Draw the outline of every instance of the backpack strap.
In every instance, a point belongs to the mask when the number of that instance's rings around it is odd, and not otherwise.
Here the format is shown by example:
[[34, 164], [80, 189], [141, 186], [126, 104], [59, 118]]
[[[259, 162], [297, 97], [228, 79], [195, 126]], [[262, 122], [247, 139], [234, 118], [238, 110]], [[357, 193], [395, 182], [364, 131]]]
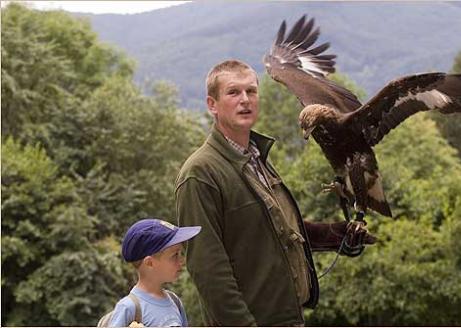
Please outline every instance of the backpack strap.
[[142, 323], [142, 313], [140, 303], [138, 297], [132, 293], [131, 292], [128, 296], [133, 302], [135, 305], [135, 316], [134, 321], [139, 322], [137, 323]]
[[165, 290], [166, 292], [170, 297], [173, 301], [177, 307], [181, 315], [184, 316], [182, 309], [181, 301], [180, 300], [176, 294], [168, 290]]

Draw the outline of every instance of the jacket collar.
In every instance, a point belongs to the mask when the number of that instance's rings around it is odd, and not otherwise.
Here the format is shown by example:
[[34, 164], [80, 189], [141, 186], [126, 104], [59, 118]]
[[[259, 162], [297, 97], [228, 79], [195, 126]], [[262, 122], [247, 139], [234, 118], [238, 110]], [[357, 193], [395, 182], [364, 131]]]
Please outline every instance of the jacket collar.
[[[215, 124], [213, 124], [210, 135], [208, 137], [206, 142], [209, 144], [219, 152], [226, 158], [231, 161], [236, 162], [241, 168], [249, 161], [251, 154], [242, 154], [235, 150], [229, 143], [225, 138], [223, 134], [218, 130]], [[271, 137], [260, 134], [254, 131], [250, 131], [250, 139], [254, 141], [257, 147], [260, 152], [261, 159], [265, 164], [270, 150], [275, 141], [275, 139]]]

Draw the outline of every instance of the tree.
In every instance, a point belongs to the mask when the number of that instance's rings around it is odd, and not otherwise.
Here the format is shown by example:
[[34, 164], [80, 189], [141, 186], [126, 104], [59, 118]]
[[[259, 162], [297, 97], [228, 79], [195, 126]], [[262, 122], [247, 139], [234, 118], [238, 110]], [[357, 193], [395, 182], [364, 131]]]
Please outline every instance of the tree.
[[454, 62], [451, 71], [451, 73], [456, 73], [460, 74], [461, 72], [461, 52], [460, 50], [454, 60]]
[[115, 75], [130, 78], [133, 73], [133, 63], [120, 52], [100, 43], [86, 20], [73, 18], [62, 12], [43, 12], [29, 9], [16, 3], [10, 3], [2, 12], [2, 110], [2, 136], [11, 135], [17, 138], [27, 138], [34, 137], [46, 140], [46, 134], [43, 130], [53, 115], [63, 108], [78, 107], [79, 101], [83, 99], [108, 78]]
[[[102, 223], [98, 230], [111, 232], [121, 236], [129, 225], [133, 223], [135, 218], [150, 216], [159, 216], [172, 220], [174, 216], [174, 181], [184, 158], [193, 151], [204, 137], [204, 131], [191, 115], [184, 113], [174, 106], [177, 96], [171, 86], [163, 85], [153, 97], [146, 97], [140, 94], [138, 89], [129, 81], [115, 78], [100, 88], [82, 105], [81, 112], [86, 119], [79, 133], [74, 126], [75, 132], [69, 140], [83, 140], [76, 145], [71, 144], [69, 149], [78, 150], [82, 157], [72, 157], [62, 163], [61, 167], [71, 167], [80, 177], [83, 196], [91, 211], [99, 213]], [[67, 129], [62, 130], [60, 124], [56, 124], [58, 133], [53, 139], [62, 141], [65, 137], [60, 134], [65, 133]], [[168, 103], [173, 105], [164, 107]]]
[[[458, 150], [458, 155], [461, 159], [461, 135], [459, 132], [459, 128], [461, 125], [461, 119], [460, 115], [443, 115], [439, 113], [432, 113], [432, 117], [436, 122], [442, 134], [448, 141], [452, 146]], [[461, 74], [461, 50], [454, 60], [453, 67], [452, 65], [451, 73]]]
[[277, 86], [277, 82], [273, 81], [266, 73], [260, 81], [260, 98], [259, 105], [261, 109], [255, 129], [273, 136], [277, 141], [276, 146], [278, 150], [283, 146], [287, 156], [294, 156], [299, 150], [303, 143], [302, 135], [299, 129], [292, 127], [297, 124], [298, 114], [302, 108], [297, 98], [293, 95], [285, 88], [281, 88]]
[[2, 100], [6, 110], [2, 112], [2, 190], [2, 288], [4, 293], [2, 325], [52, 325], [91, 326], [123, 296], [127, 294], [133, 283], [130, 267], [122, 262], [119, 243], [130, 224], [142, 217], [155, 216], [174, 221], [174, 181], [182, 161], [195, 149], [204, 136], [204, 131], [197, 118], [177, 108], [177, 94], [173, 86], [162, 83], [155, 84], [153, 96], [144, 96], [132, 81], [132, 65], [121, 53], [99, 43], [88, 24], [63, 13], [34, 11], [13, 3], [2, 11], [2, 40], [2, 78]]
[[2, 143], [2, 283], [3, 300], [8, 298], [8, 302], [2, 302], [2, 325], [81, 325], [79, 314], [85, 313], [89, 318], [95, 318], [100, 308], [108, 306], [108, 301], [102, 295], [115, 294], [113, 288], [119, 286], [123, 280], [121, 273], [121, 263], [113, 249], [97, 252], [91, 241], [95, 233], [95, 218], [89, 215], [74, 183], [68, 177], [59, 177], [57, 167], [39, 146], [22, 146], [11, 138]]

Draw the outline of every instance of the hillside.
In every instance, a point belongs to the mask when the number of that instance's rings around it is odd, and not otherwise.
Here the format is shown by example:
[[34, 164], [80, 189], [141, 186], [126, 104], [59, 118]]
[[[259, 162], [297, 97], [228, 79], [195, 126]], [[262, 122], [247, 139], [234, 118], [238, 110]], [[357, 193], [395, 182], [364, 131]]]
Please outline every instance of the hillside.
[[331, 53], [338, 55], [337, 68], [348, 75], [367, 91], [369, 97], [386, 83], [396, 77], [407, 74], [431, 70], [449, 71], [455, 56], [461, 49], [461, 7], [459, 3], [449, 2], [406, 2], [402, 3], [390, 2], [373, 3], [361, 2], [252, 2], [248, 3], [238, 2], [195, 2], [135, 15], [87, 15], [102, 40], [119, 46], [138, 62], [136, 77], [137, 82], [149, 80], [169, 80], [179, 86], [183, 106], [204, 109], [204, 78], [212, 65], [226, 58], [235, 57], [248, 62], [262, 73], [263, 69], [261, 60], [265, 52], [270, 46], [282, 20], [287, 19], [290, 25], [303, 14], [315, 17], [322, 33], [320, 41], [331, 41]]

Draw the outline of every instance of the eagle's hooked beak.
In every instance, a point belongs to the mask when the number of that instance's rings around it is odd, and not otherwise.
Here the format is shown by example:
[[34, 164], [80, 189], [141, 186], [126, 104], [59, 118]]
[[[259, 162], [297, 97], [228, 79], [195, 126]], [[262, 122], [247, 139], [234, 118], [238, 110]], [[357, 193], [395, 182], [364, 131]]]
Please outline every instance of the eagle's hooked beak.
[[311, 107], [307, 106], [300, 112], [298, 120], [299, 124], [299, 125], [303, 130], [303, 136], [305, 140], [308, 140], [313, 130], [315, 129], [316, 125], [311, 122], [310, 116], [312, 115], [310, 112], [310, 108]]
[[315, 126], [310, 127], [304, 128], [303, 126], [303, 136], [305, 140], [308, 140], [310, 135], [311, 135], [312, 131], [314, 130]]

